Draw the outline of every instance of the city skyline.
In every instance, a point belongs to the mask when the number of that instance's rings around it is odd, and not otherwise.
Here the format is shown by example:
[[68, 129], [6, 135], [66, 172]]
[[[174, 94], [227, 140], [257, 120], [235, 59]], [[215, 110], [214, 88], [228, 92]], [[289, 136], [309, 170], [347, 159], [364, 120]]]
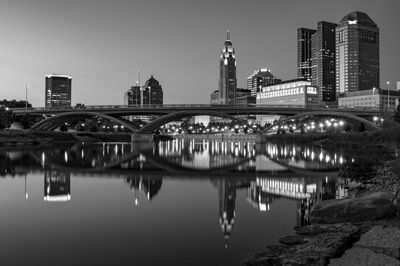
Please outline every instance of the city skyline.
[[[138, 71], [145, 77], [155, 74], [163, 85], [165, 103], [208, 103], [210, 93], [218, 88], [218, 62], [221, 45], [221, 38], [227, 30], [231, 31], [238, 57], [237, 72], [238, 87], [245, 87], [246, 79], [256, 68], [267, 67], [282, 80], [296, 78], [296, 30], [301, 27], [312, 28], [320, 20], [336, 23], [345, 15], [356, 10], [367, 13], [380, 27], [381, 87], [385, 88], [385, 81], [390, 79], [393, 90], [400, 76], [397, 64], [400, 59], [400, 52], [395, 48], [400, 38], [396, 26], [399, 22], [395, 10], [399, 5], [395, 0], [379, 1], [347, 1], [343, 6], [339, 3], [321, 3], [317, 1], [303, 1], [299, 3], [292, 1], [280, 1], [268, 6], [262, 1], [252, 1], [248, 3], [220, 1], [215, 3], [184, 1], [173, 1], [166, 3], [160, 1], [131, 3], [122, 0], [114, 3], [98, 3], [94, 8], [91, 1], [78, 2], [30, 1], [5, 1], [0, 4], [0, 22], [6, 26], [3, 33], [6, 37], [0, 46], [2, 51], [2, 62], [0, 69], [0, 89], [3, 93], [2, 98], [21, 100], [25, 98], [25, 85], [29, 83], [28, 100], [35, 106], [44, 106], [44, 76], [53, 73], [65, 74], [73, 77], [72, 104], [80, 102], [86, 104], [122, 104], [123, 93], [136, 83]], [[93, 98], [93, 93], [99, 97]]]

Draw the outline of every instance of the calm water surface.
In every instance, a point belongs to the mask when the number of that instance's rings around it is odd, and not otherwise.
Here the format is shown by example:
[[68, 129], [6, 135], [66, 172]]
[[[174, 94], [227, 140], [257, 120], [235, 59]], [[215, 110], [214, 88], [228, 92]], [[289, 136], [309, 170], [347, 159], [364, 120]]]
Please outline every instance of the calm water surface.
[[176, 140], [157, 144], [103, 143], [94, 144], [80, 143], [27, 148], [4, 149], [0, 151], [0, 251], [1, 265], [241, 265], [241, 261], [267, 244], [277, 243], [277, 238], [292, 232], [294, 226], [308, 224], [308, 210], [316, 200], [346, 197], [348, 180], [340, 177], [342, 172], [358, 160], [358, 153], [345, 150], [338, 147], [329, 150], [318, 147], [289, 144], [256, 144], [249, 142], [229, 142], [198, 140]]

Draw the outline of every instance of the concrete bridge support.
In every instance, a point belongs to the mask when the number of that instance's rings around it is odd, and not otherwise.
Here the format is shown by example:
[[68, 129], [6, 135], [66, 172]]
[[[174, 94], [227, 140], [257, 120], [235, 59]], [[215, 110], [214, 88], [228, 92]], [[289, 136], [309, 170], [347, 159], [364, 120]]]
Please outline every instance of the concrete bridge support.
[[154, 138], [153, 134], [140, 134], [134, 133], [132, 134], [131, 135], [131, 142], [153, 142]]

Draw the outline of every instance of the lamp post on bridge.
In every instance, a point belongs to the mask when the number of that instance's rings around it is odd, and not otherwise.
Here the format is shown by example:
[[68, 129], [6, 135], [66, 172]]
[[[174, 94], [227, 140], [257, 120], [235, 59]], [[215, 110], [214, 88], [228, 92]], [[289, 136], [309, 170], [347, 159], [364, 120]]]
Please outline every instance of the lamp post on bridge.
[[29, 84], [26, 84], [25, 91], [25, 111], [27, 111], [28, 105], [28, 92]]
[[390, 96], [389, 95], [390, 81], [388, 81], [386, 82], [387, 88], [387, 110], [389, 110], [389, 102], [390, 104], [389, 98]]

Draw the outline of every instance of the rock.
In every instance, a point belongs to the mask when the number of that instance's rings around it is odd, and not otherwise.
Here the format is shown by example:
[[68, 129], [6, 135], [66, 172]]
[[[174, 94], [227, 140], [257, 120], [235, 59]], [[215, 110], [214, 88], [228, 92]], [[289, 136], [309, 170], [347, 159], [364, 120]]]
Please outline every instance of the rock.
[[332, 232], [338, 232], [350, 234], [350, 235], [355, 234], [359, 231], [359, 227], [348, 223], [338, 223], [336, 224], [317, 224], [306, 226], [302, 226], [300, 227], [296, 226], [295, 229], [296, 234], [301, 235], [314, 235], [327, 233]]
[[359, 228], [350, 224], [341, 223], [343, 224], [315, 225], [295, 228], [297, 235], [286, 236], [280, 239], [280, 243], [284, 243], [287, 245], [269, 245], [262, 251], [244, 261], [245, 264], [250, 266], [267, 265], [308, 265], [312, 266], [322, 265], [326, 265], [330, 258], [339, 256], [359, 238]]
[[400, 266], [400, 262], [394, 258], [383, 254], [378, 254], [368, 249], [355, 247], [348, 250], [341, 258], [337, 259], [331, 259], [328, 265], [331, 266], [380, 266], [378, 265], [385, 266]]
[[355, 247], [366, 248], [370, 249], [376, 253], [382, 253], [392, 257], [399, 258], [400, 256], [400, 230], [397, 228], [391, 227], [375, 226], [370, 230], [366, 233], [362, 235], [359, 241], [354, 244]]
[[311, 223], [319, 223], [323, 224], [347, 222], [357, 222], [367, 220], [373, 220], [391, 217], [395, 214], [396, 209], [391, 200], [393, 196], [391, 193], [377, 192], [359, 198], [355, 198], [336, 200], [329, 200], [316, 203], [311, 210], [310, 217]]
[[289, 235], [287, 236], [281, 237], [279, 240], [280, 243], [287, 245], [294, 245], [306, 243], [308, 241], [303, 237], [305, 236], [293, 235]]

